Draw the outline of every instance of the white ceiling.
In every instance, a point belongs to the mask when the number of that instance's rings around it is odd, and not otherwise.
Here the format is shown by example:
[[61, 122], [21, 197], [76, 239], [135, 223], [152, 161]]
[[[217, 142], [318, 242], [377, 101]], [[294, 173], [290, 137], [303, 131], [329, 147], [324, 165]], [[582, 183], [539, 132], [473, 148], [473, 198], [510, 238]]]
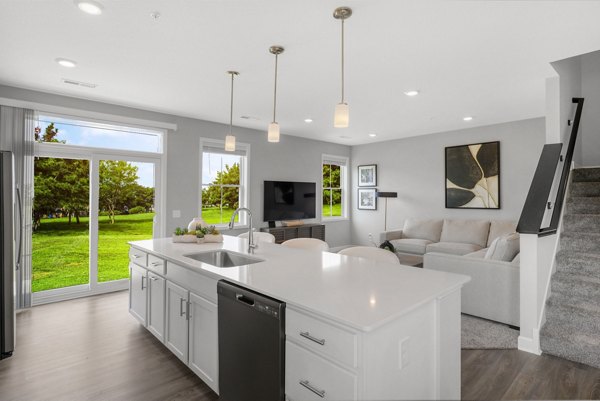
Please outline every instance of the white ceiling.
[[[0, 0], [0, 83], [224, 123], [229, 123], [229, 78], [225, 72], [232, 69], [242, 73], [236, 81], [234, 125], [265, 130], [271, 119], [274, 58], [267, 50], [274, 43], [286, 47], [279, 64], [278, 117], [282, 133], [346, 144], [358, 144], [542, 116], [545, 110], [545, 78], [554, 74], [549, 62], [600, 49], [600, 1], [562, 1], [322, 0], [99, 0], [106, 8], [101, 16], [84, 15], [71, 0]], [[346, 23], [346, 95], [350, 108], [350, 128], [333, 129], [333, 110], [340, 97], [340, 23], [331, 16], [335, 6], [351, 6], [355, 13]], [[69, 86], [61, 82], [61, 77], [97, 84], [95, 89]], [[59, 57], [75, 60], [79, 65], [72, 70], [60, 66], [53, 60]], [[419, 88], [421, 95], [407, 98], [402, 91]], [[466, 124], [461, 118], [472, 114], [474, 120]], [[161, 18], [154, 20], [149, 14], [159, 10]], [[247, 120], [239, 117], [248, 115], [258, 120]], [[302, 121], [310, 116], [312, 125]]]

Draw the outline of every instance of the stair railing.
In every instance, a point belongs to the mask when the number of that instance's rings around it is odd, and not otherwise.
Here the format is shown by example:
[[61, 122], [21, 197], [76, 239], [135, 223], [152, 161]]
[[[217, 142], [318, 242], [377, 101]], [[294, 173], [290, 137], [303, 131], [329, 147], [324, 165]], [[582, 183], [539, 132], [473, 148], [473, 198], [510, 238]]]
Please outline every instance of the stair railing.
[[[572, 100], [577, 106], [569, 140], [565, 156], [561, 155], [563, 144], [559, 143], [544, 145], [524, 206], [517, 227], [517, 232], [524, 234], [535, 234], [539, 236], [543, 236], [555, 234], [558, 228], [562, 207], [565, 200], [567, 185], [581, 118], [584, 100], [583, 98], [573, 98]], [[554, 202], [549, 201], [557, 170], [562, 161], [562, 170]], [[550, 224], [546, 227], [542, 227], [546, 209], [553, 208]]]

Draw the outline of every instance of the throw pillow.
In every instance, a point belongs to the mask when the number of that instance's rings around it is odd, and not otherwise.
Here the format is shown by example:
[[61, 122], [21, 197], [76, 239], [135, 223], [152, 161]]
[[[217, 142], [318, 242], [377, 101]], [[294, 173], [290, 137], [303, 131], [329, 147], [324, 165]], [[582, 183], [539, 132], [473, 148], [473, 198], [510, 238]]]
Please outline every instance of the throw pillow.
[[499, 237], [494, 240], [486, 253], [485, 258], [486, 259], [505, 261], [509, 262], [513, 260], [520, 250], [519, 233], [512, 233], [510, 234], [506, 234]]

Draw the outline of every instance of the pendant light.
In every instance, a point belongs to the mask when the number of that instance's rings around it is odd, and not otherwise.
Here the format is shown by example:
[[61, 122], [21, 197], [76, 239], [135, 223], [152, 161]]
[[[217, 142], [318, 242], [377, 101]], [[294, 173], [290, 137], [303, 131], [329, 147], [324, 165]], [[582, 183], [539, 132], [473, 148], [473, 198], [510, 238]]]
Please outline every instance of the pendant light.
[[279, 125], [276, 121], [276, 110], [277, 88], [278, 57], [279, 55], [284, 52], [284, 48], [279, 46], [271, 46], [269, 49], [270, 53], [275, 54], [275, 68], [274, 91], [273, 114], [273, 119], [268, 128], [268, 142], [276, 143], [280, 141], [280, 130]]
[[341, 102], [335, 106], [334, 123], [334, 128], [345, 128], [349, 126], [349, 110], [348, 105], [345, 101], [344, 96], [344, 23], [352, 14], [352, 9], [348, 7], [340, 7], [335, 9], [333, 15], [335, 19], [341, 20]]
[[240, 74], [239, 72], [233, 71], [226, 72], [231, 76], [231, 89], [230, 112], [230, 126], [229, 135], [226, 136], [225, 141], [225, 151], [230, 151], [232, 152], [236, 150], [236, 139], [232, 132], [233, 126], [232, 119], [233, 121], [233, 105], [234, 83], [234, 77]]

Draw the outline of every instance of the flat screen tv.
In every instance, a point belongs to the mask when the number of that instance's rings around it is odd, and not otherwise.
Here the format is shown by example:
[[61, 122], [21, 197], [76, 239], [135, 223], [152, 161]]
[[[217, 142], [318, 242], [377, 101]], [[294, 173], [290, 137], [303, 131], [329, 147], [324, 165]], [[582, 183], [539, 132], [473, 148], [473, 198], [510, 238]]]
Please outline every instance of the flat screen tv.
[[276, 221], [287, 220], [310, 219], [316, 217], [316, 184], [308, 182], [272, 181], [264, 181], [264, 211], [263, 213], [264, 221]]

